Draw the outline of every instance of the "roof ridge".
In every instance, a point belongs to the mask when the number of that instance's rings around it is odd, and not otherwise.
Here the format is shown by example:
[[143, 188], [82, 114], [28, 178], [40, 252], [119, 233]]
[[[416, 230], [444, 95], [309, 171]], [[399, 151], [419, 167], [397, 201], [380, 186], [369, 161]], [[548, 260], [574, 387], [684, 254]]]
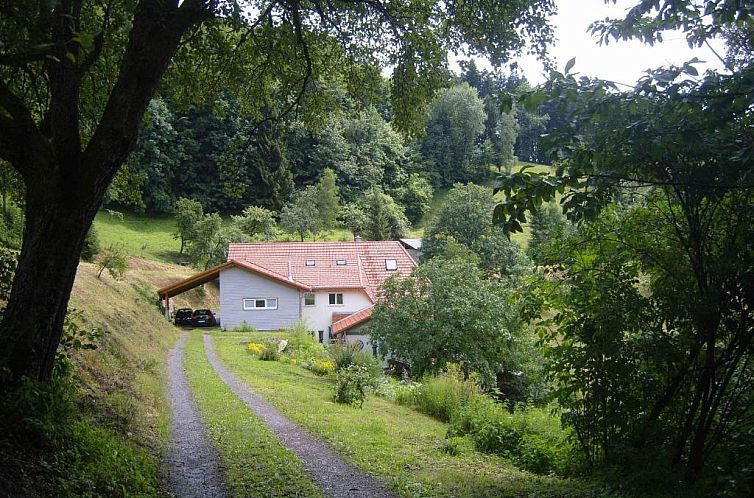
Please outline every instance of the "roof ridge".
[[370, 279], [368, 273], [364, 269], [363, 264], [361, 258], [361, 249], [363, 242], [353, 242], [356, 251], [358, 264], [359, 264], [359, 276], [360, 282], [363, 286], [362, 273], [364, 278], [366, 281], [366, 285], [364, 285], [364, 289], [372, 302], [376, 301], [375, 300], [375, 295], [373, 287]]

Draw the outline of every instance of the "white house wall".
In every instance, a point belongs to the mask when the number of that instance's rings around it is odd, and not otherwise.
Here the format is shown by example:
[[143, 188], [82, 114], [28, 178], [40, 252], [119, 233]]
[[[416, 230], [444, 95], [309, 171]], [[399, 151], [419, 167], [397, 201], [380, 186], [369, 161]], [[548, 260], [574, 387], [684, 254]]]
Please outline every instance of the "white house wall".
[[[220, 319], [222, 328], [228, 330], [241, 326], [245, 323], [252, 326], [258, 330], [277, 330], [286, 328], [295, 324], [300, 319], [300, 294], [298, 289], [259, 275], [237, 268], [229, 268], [220, 272]], [[278, 302], [278, 308], [273, 310], [243, 310], [243, 300], [251, 298], [276, 298]]]
[[[301, 293], [301, 303], [302, 317], [305, 321], [307, 328], [315, 332], [324, 331], [324, 337], [327, 338], [328, 327], [332, 326], [332, 313], [354, 313], [372, 305], [372, 303], [364, 291], [360, 289], [349, 289], [347, 290], [319, 290], [315, 291], [315, 306], [304, 306], [304, 292]], [[329, 305], [329, 293], [343, 293], [343, 305]]]
[[370, 335], [358, 334], [347, 334], [345, 338], [346, 343], [357, 343], [361, 342], [363, 346], [360, 352], [365, 353], [369, 355], [373, 355], [373, 349]]

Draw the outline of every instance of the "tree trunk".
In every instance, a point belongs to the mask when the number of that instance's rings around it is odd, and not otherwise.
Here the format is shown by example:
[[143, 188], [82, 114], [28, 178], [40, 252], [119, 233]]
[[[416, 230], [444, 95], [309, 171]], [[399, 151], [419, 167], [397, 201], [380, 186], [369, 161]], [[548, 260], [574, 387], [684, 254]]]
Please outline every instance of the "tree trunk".
[[[118, 79], [111, 92], [101, 118], [85, 149], [81, 150], [78, 116], [81, 67], [64, 56], [46, 62], [50, 79], [50, 121], [44, 129], [38, 125], [24, 103], [0, 82], [0, 103], [13, 119], [4, 118], [4, 146], [14, 148], [6, 154], [25, 181], [27, 189], [26, 222], [23, 245], [7, 307], [0, 326], [0, 365], [8, 371], [0, 380], [0, 390], [7, 390], [25, 377], [49, 381], [84, 240], [107, 188], [134, 145], [143, 115], [186, 30], [212, 16], [216, 1], [185, 0], [181, 3], [142, 0], [135, 6], [133, 24], [122, 60]], [[59, 49], [69, 51], [81, 10], [70, 10], [62, 3], [53, 10], [54, 25], [51, 29]]]
[[55, 355], [60, 340], [63, 324], [83, 242], [99, 205], [93, 198], [77, 198], [64, 188], [57, 194], [57, 198], [48, 198], [31, 185], [28, 189], [24, 240], [13, 284], [13, 291], [7, 304], [2, 323], [3, 338], [0, 347], [0, 361], [9, 368], [13, 376], [10, 382], [15, 383], [23, 376], [43, 381], [50, 380]]

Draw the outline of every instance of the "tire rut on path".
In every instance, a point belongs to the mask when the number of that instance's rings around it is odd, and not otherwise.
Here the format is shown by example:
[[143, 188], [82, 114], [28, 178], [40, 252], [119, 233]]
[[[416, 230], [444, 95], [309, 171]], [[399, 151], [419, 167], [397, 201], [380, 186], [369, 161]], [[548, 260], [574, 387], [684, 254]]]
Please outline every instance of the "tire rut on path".
[[183, 365], [183, 355], [187, 339], [187, 333], [183, 332], [179, 340], [170, 352], [168, 360], [169, 379], [169, 396], [172, 415], [171, 434], [171, 445], [167, 461], [168, 465], [168, 480], [172, 491], [179, 498], [222, 498], [226, 496], [223, 476], [219, 468], [216, 450], [210, 441], [205, 427], [201, 420], [196, 404], [187, 381]]
[[204, 335], [204, 344], [207, 357], [212, 366], [221, 378], [241, 400], [249, 406], [259, 417], [263, 419], [284, 445], [300, 459], [303, 466], [321, 486], [326, 496], [333, 498], [371, 497], [378, 498], [392, 498], [396, 496], [388, 491], [375, 479], [344, 461], [340, 455], [329, 447], [321, 440], [312, 436], [287, 418], [232, 374], [216, 355], [210, 335]]

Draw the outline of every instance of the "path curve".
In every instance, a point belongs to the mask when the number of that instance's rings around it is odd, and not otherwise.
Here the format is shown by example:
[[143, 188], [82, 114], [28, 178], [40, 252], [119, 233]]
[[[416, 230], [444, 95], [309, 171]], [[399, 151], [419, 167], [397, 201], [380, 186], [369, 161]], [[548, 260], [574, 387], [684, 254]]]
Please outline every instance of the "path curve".
[[350, 498], [357, 497], [392, 498], [396, 496], [389, 492], [374, 479], [344, 461], [340, 455], [329, 447], [321, 440], [312, 436], [291, 421], [232, 374], [216, 355], [210, 335], [204, 335], [204, 345], [208, 360], [221, 378], [241, 400], [245, 403], [260, 417], [264, 420], [285, 446], [301, 460], [303, 466], [323, 488], [326, 496], [333, 498]]
[[183, 355], [188, 335], [185, 331], [169, 354], [168, 362], [169, 382], [169, 395], [172, 414], [171, 435], [171, 444], [167, 462], [169, 471], [168, 480], [172, 490], [177, 498], [225, 498], [224, 480], [218, 464], [218, 457], [214, 447], [210, 441], [205, 427], [202, 422], [186, 378], [183, 366]]

